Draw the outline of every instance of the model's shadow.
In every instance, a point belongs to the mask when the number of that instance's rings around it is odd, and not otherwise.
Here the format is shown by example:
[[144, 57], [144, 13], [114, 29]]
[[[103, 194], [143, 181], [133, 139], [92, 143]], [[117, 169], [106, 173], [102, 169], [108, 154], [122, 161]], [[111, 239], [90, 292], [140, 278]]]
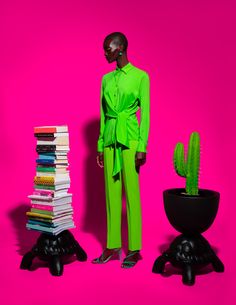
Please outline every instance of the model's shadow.
[[[88, 153], [85, 163], [84, 182], [85, 180], [85, 210], [84, 217], [82, 223], [82, 230], [93, 235], [99, 242], [103, 249], [106, 245], [106, 234], [107, 230], [106, 225], [106, 205], [105, 196], [104, 173], [103, 168], [100, 168], [97, 164], [96, 158], [97, 154], [97, 145], [98, 135], [100, 126], [99, 120], [93, 120], [88, 123], [84, 128], [84, 132], [83, 132], [86, 145], [87, 145]], [[125, 248], [127, 245], [127, 225], [125, 219], [127, 215], [122, 215], [122, 243]], [[124, 198], [124, 192], [123, 195]]]
[[26, 252], [30, 251], [33, 246], [36, 242], [38, 237], [39, 237], [40, 233], [37, 232], [32, 230], [27, 230], [26, 227], [27, 219], [26, 212], [29, 211], [30, 207], [27, 203], [23, 202], [20, 202], [15, 209], [11, 210], [8, 214], [10, 218], [15, 229], [18, 249], [17, 250], [18, 253], [23, 256]]

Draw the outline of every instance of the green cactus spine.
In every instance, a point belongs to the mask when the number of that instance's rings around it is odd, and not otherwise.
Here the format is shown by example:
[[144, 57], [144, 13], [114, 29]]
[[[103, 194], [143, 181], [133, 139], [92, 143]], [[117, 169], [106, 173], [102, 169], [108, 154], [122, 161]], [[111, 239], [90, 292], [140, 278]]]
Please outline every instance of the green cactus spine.
[[[199, 174], [200, 152], [200, 138], [198, 133], [197, 132], [193, 132], [190, 137], [188, 148], [187, 158], [185, 158], [184, 149], [184, 145], [180, 142], [176, 145], [174, 153], [174, 166], [176, 171], [179, 176], [187, 178], [186, 179], [186, 193], [189, 195], [198, 195], [198, 178]], [[187, 159], [187, 161], [184, 160]]]

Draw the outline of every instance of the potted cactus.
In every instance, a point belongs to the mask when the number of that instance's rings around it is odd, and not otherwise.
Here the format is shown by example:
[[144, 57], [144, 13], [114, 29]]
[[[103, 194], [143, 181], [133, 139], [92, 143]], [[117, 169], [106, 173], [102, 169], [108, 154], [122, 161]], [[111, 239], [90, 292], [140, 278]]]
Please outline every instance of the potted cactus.
[[209, 228], [215, 219], [218, 209], [220, 194], [216, 191], [198, 188], [199, 167], [200, 159], [200, 138], [198, 132], [193, 132], [190, 137], [187, 156], [185, 158], [183, 143], [177, 143], [174, 152], [174, 166], [178, 175], [186, 178], [186, 189], [182, 188], [168, 189], [163, 192], [165, 212], [170, 223], [174, 228], [182, 234], [175, 238], [168, 249], [160, 256], [156, 260], [153, 266], [153, 273], [164, 273], [165, 263], [169, 262], [174, 266], [182, 270], [182, 280], [185, 285], [193, 285], [195, 282], [195, 275], [197, 270], [211, 263], [215, 272], [224, 272], [224, 266], [213, 250], [208, 242], [201, 234]]

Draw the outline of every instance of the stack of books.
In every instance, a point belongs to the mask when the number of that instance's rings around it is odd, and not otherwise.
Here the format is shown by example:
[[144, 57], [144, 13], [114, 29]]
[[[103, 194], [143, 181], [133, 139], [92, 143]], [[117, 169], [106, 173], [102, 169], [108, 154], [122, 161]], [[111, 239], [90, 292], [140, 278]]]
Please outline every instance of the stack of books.
[[70, 186], [70, 179], [68, 165], [69, 140], [68, 127], [66, 126], [43, 126], [43, 127], [34, 127], [34, 134], [37, 139], [37, 145], [36, 150], [38, 154], [38, 157], [36, 161], [36, 175], [34, 178], [34, 190], [33, 194], [28, 196], [31, 200], [31, 210], [26, 213], [28, 217], [28, 221], [26, 225], [28, 229], [36, 230], [45, 233], [56, 235], [64, 230], [75, 227], [73, 220], [72, 194], [68, 193], [68, 190]]

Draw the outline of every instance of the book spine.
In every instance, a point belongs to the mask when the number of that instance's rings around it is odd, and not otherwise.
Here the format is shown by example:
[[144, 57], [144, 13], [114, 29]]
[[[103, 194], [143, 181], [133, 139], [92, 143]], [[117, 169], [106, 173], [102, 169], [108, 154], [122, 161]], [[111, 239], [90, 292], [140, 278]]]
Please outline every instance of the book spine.
[[57, 132], [57, 129], [55, 127], [45, 128], [39, 128], [35, 127], [34, 130], [34, 134], [40, 133], [38, 134], [45, 133], [53, 133]]
[[34, 183], [37, 184], [50, 185], [54, 185], [55, 180], [54, 177], [49, 177], [41, 176], [43, 177], [35, 176], [34, 179]]

